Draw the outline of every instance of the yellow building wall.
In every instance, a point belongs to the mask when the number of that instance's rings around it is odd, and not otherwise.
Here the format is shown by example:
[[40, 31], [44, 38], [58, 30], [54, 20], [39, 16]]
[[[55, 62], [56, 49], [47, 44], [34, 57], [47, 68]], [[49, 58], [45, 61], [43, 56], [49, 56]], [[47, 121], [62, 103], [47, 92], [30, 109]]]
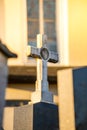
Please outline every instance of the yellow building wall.
[[15, 52], [18, 56], [18, 58], [17, 59], [13, 59], [9, 60], [9, 65], [24, 65], [25, 55], [26, 55], [25, 51], [26, 53], [27, 37], [27, 24], [26, 19], [27, 21], [26, 12], [26, 4], [25, 0], [0, 0], [0, 39], [2, 39], [2, 40], [8, 47], [11, 51]]
[[60, 65], [71, 66], [83, 66], [87, 65], [87, 59], [86, 61], [87, 53], [87, 1], [85, 0], [56, 0], [57, 2], [57, 27], [58, 45], [59, 55]]
[[4, 34], [5, 32], [4, 33], [5, 29], [4, 23], [5, 25], [4, 15], [5, 11], [4, 8], [3, 4], [4, 6], [4, 1], [2, 0], [0, 0], [0, 40], [3, 40], [4, 38]]
[[69, 31], [68, 36], [69, 34], [69, 43], [68, 41], [69, 47], [69, 59], [70, 65], [87, 65], [87, 0], [68, 0], [68, 27]]
[[[87, 1], [85, 0], [56, 0], [56, 21], [57, 39], [58, 47], [59, 59], [59, 63], [56, 65], [54, 65], [58, 67], [61, 66], [63, 67], [68, 66], [78, 66], [87, 65], [86, 57], [87, 53], [86, 49], [87, 47], [87, 23]], [[10, 59], [8, 63], [10, 66], [15, 65], [13, 66], [18, 66], [23, 65], [21, 66], [28, 65], [29, 65], [26, 59], [27, 59], [26, 55], [27, 39], [27, 16], [26, 1], [24, 0], [0, 0], [0, 39], [2, 39], [4, 43], [8, 46], [10, 50], [18, 54], [18, 58], [16, 59]], [[30, 61], [30, 66], [34, 64], [34, 65], [36, 64], [32, 61]], [[51, 64], [51, 66], [55, 66], [53, 65]]]

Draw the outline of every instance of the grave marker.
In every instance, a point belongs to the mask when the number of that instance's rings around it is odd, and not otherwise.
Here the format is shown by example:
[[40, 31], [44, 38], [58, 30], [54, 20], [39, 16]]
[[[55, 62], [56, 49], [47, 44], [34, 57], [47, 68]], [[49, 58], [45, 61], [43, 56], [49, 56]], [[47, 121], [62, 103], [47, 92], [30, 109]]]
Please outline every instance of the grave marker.
[[1, 126], [2, 128], [3, 120], [3, 113], [5, 102], [5, 91], [7, 86], [8, 74], [8, 69], [7, 62], [8, 58], [12, 58], [17, 57], [17, 55], [13, 53], [0, 41], [0, 130], [2, 129]]
[[32, 56], [36, 58], [37, 58], [37, 74], [36, 89], [34, 93], [32, 95], [32, 102], [30, 104], [19, 107], [15, 107], [14, 109], [13, 116], [14, 114], [13, 120], [14, 122], [12, 127], [14, 128], [12, 130], [46, 130], [57, 130], [59, 129], [58, 122], [58, 108], [53, 102], [53, 96], [51, 92], [50, 93], [48, 89], [47, 72], [47, 63], [48, 61], [52, 62], [56, 62], [58, 61], [57, 57], [58, 58], [57, 54], [48, 50], [44, 43], [43, 47], [42, 44], [44, 42], [46, 43], [47, 42], [46, 39], [42, 40], [45, 37], [41, 35], [38, 35], [37, 37], [38, 44], [40, 44], [40, 46], [38, 45], [39, 48], [32, 47], [28, 47], [28, 56]]
[[[47, 64], [48, 60], [50, 62], [56, 63], [58, 60], [58, 56], [55, 52], [49, 51], [46, 45], [47, 39], [46, 41], [46, 36], [40, 35], [37, 36], [37, 41], [38, 45], [37, 46], [38, 48], [28, 46], [28, 57], [31, 56], [35, 58], [37, 58], [37, 74], [36, 89], [34, 93], [32, 95], [31, 99], [31, 103], [27, 105], [20, 107], [16, 107], [14, 110], [14, 130], [25, 130], [23, 129], [30, 130], [57, 130], [59, 129], [58, 122], [58, 108], [53, 102], [53, 96], [51, 92], [50, 93], [48, 89], [47, 72]], [[42, 43], [44, 43], [43, 47], [42, 44]]]
[[[28, 57], [29, 55], [29, 54], [34, 57], [37, 58], [37, 74], [36, 89], [34, 93], [32, 95], [32, 102], [30, 104], [19, 107], [15, 107], [10, 115], [12, 119], [12, 114], [13, 116], [13, 122], [11, 126], [12, 130], [58, 130], [59, 126], [58, 125], [58, 108], [53, 102], [53, 96], [51, 92], [50, 93], [48, 89], [47, 72], [47, 63], [48, 61], [57, 63], [56, 62], [58, 61], [58, 57], [56, 53], [48, 50], [49, 49], [45, 46], [47, 41], [46, 42], [46, 37], [45, 35], [45, 40], [44, 38], [43, 40], [44, 36], [40, 35], [37, 36], [37, 41], [39, 45], [38, 46], [37, 44], [38, 48], [30, 47], [28, 47]], [[42, 45], [43, 41], [45, 45], [42, 48]], [[9, 130], [9, 128], [5, 129], [8, 130]], [[40, 59], [41, 57], [42, 59], [42, 60]], [[8, 111], [7, 109], [6, 113]], [[46, 52], [45, 54], [43, 53]], [[7, 126], [9, 125], [4, 125]], [[41, 50], [40, 48], [41, 46]]]
[[37, 58], [37, 76], [36, 87], [36, 91], [32, 94], [32, 98], [31, 99], [33, 103], [35, 102], [42, 101], [53, 102], [53, 96], [51, 92], [49, 92], [47, 77], [47, 62], [57, 63], [58, 61], [58, 54], [56, 52], [50, 51], [49, 50], [47, 47], [47, 37], [46, 35], [42, 35], [38, 34], [37, 37], [37, 49], [36, 47], [28, 46], [27, 56], [28, 55], [30, 57]]

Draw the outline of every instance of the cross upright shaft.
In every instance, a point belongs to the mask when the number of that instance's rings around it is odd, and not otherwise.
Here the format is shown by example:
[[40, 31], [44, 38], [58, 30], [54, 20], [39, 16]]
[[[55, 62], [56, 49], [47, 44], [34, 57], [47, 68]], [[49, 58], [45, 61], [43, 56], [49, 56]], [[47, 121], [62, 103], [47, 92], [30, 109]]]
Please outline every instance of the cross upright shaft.
[[[48, 87], [47, 74], [47, 61], [46, 61], [42, 59], [42, 60], [37, 58], [37, 78], [36, 85], [36, 89], [39, 89], [41, 91], [48, 91]], [[42, 48], [43, 44], [46, 44], [47, 41], [45, 40], [47, 40], [46, 37], [46, 36], [41, 35], [37, 35], [37, 48]]]
[[58, 57], [57, 53], [53, 52], [54, 51], [49, 51], [47, 47], [46, 48], [47, 39], [46, 35], [42, 35], [38, 34], [37, 37], [37, 49], [36, 47], [28, 46], [28, 56], [31, 57], [29, 56], [36, 58], [37, 58], [37, 76], [36, 87], [36, 91], [40, 91], [41, 93], [46, 92], [47, 94], [48, 90], [48, 86], [47, 75], [47, 62], [57, 63], [56, 62], [58, 61]]

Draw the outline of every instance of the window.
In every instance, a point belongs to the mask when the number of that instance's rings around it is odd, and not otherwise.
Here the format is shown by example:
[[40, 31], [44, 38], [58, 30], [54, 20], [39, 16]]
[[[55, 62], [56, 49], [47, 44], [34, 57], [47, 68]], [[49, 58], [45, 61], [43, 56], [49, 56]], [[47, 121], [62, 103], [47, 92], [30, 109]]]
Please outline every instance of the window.
[[56, 0], [27, 0], [27, 15], [28, 31], [28, 43], [31, 45], [36, 46], [36, 35], [40, 33], [45, 34], [47, 35], [48, 39], [48, 46], [50, 49], [51, 50], [56, 51], [56, 31], [55, 20], [56, 22], [55, 11], [56, 9], [55, 8]]

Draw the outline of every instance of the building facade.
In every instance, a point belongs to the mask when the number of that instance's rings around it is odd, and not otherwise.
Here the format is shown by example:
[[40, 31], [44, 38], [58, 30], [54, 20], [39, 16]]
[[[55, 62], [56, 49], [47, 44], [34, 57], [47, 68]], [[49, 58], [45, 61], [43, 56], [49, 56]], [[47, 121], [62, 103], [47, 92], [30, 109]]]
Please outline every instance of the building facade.
[[86, 52], [87, 30], [87, 24], [86, 26], [87, 21], [86, 17], [87, 13], [87, 9], [85, 5], [87, 4], [85, 0], [81, 1], [77, 0], [70, 1], [72, 0], [49, 0], [36, 0], [0, 0], [0, 39], [7, 45], [9, 49], [16, 53], [18, 55], [18, 59], [12, 59], [8, 61], [9, 69], [9, 82], [8, 87], [6, 93], [6, 99], [9, 103], [9, 100], [19, 101], [30, 101], [30, 98], [31, 92], [35, 90], [36, 70], [36, 61], [32, 59], [28, 59], [26, 55], [26, 49], [28, 44], [36, 46], [36, 35], [39, 33], [44, 34], [42, 33], [46, 33], [48, 37], [48, 44], [49, 48], [53, 50], [58, 52], [59, 58], [59, 62], [56, 64], [48, 64], [48, 78], [50, 85], [50, 90], [54, 92], [55, 95], [57, 95], [57, 70], [65, 68], [70, 68], [74, 67], [83, 66], [87, 64], [86, 58], [87, 50]]

